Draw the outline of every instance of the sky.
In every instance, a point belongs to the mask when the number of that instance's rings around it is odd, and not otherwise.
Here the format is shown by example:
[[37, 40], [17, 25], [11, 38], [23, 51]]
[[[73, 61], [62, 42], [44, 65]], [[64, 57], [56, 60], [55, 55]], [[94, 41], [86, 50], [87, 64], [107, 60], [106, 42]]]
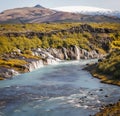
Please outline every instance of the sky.
[[50, 8], [58, 7], [63, 6], [89, 6], [103, 8], [107, 9], [118, 10], [120, 11], [120, 0], [0, 0], [0, 12], [1, 12], [8, 9], [22, 7], [29, 7], [34, 6], [38, 4], [39, 4], [45, 7]]

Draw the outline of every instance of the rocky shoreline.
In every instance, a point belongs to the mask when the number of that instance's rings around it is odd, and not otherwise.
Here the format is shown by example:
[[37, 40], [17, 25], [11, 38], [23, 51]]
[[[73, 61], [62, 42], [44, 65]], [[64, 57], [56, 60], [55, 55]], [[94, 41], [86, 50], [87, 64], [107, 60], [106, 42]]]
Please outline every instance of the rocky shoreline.
[[92, 75], [94, 77], [100, 79], [102, 83], [110, 84], [118, 86], [120, 86], [120, 81], [111, 79], [111, 77], [102, 73], [98, 73], [96, 70], [97, 63], [93, 64], [88, 64], [87, 68], [86, 66], [85, 69], [85, 70], [89, 71]]
[[[103, 83], [110, 84], [118, 86], [120, 86], [120, 81], [116, 80], [112, 80], [111, 77], [110, 77], [107, 75], [105, 75], [101, 73], [101, 74], [96, 71], [97, 63], [92, 63], [94, 64], [88, 64], [87, 67], [84, 68], [84, 70], [86, 70], [90, 72], [91, 73], [93, 77], [100, 79], [101, 82]], [[100, 110], [101, 111], [97, 113], [93, 116], [110, 116], [108, 115], [115, 116], [119, 116], [120, 112], [120, 98], [119, 101], [117, 103], [109, 104], [105, 106], [102, 106]]]
[[108, 115], [115, 116], [119, 116], [120, 112], [120, 101], [118, 101], [118, 102], [114, 104], [110, 104], [102, 108], [101, 108], [100, 112], [99, 112], [96, 114], [94, 115], [97, 116], [110, 116]]

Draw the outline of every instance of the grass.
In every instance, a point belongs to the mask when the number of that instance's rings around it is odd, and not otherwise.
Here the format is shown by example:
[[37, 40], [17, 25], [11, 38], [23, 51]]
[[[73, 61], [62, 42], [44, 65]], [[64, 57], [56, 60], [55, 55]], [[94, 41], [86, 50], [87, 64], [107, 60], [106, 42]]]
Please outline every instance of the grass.
[[113, 79], [112, 76], [105, 74], [101, 73], [103, 72], [98, 72], [97, 69], [97, 64], [92, 64], [85, 68], [86, 70], [90, 71], [90, 72], [93, 76], [94, 77], [100, 79], [102, 83], [113, 84], [111, 85], [116, 85], [120, 86], [120, 80], [116, 79]]
[[113, 78], [109, 76], [104, 74], [93, 71], [92, 74], [93, 76], [100, 79], [102, 83], [113, 84], [111, 85], [116, 85], [120, 86], [120, 80], [111, 79]]
[[[51, 23], [47, 24], [49, 23], [34, 24], [0, 24], [0, 31], [1, 33], [10, 32], [26, 32], [30, 31], [41, 32], [48, 32], [53, 30], [57, 30], [66, 29], [70, 28], [74, 26], [78, 26], [82, 24], [83, 24], [85, 23], [81, 23], [77, 22], [79, 23], [71, 22], [73, 23]], [[120, 24], [118, 23], [87, 23], [90, 25], [95, 28], [99, 27], [100, 28], [108, 28], [117, 30], [119, 29], [120, 31]]]
[[104, 75], [111, 76], [111, 78], [110, 79], [114, 81], [115, 80], [116, 80], [120, 81], [120, 50], [118, 49], [117, 49], [113, 51], [105, 58], [107, 59], [105, 59], [101, 62], [98, 63], [96, 72], [99, 74], [99, 73]]
[[0, 31], [1, 33], [12, 32], [27, 32], [31, 31], [38, 32], [49, 32], [55, 30], [59, 30], [66, 29], [70, 28], [74, 26], [78, 26], [82, 23], [48, 23], [50, 24], [44, 23], [40, 23], [42, 24], [1, 24], [0, 27]]

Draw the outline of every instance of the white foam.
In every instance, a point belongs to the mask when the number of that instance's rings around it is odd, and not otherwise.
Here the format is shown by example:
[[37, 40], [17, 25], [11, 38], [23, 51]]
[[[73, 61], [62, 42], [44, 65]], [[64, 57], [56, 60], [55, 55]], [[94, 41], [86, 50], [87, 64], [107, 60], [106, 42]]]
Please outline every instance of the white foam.
[[60, 96], [62, 97], [53, 97], [49, 99], [49, 101], [60, 100], [65, 100], [66, 97], [64, 96]]

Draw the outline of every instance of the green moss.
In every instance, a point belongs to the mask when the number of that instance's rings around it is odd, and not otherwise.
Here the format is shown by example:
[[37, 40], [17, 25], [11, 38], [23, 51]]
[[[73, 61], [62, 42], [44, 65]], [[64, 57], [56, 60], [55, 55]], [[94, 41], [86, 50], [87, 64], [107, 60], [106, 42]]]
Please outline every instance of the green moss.
[[26, 32], [30, 31], [41, 32], [49, 32], [55, 30], [59, 30], [71, 28], [71, 27], [80, 25], [82, 23], [48, 23], [50, 24], [44, 23], [40, 23], [42, 24], [2, 24], [0, 25], [1, 29], [0, 27], [0, 32], [4, 33], [7, 32]]
[[24, 69], [24, 65], [28, 63], [27, 62], [23, 60], [15, 59], [4, 60], [0, 59], [0, 66], [8, 68], [12, 68], [18, 71], [20, 71]]
[[116, 50], [112, 52], [107, 56], [107, 58], [98, 64], [97, 69], [98, 72], [102, 72], [103, 74], [112, 75], [112, 79], [116, 79], [120, 80], [120, 50]]

